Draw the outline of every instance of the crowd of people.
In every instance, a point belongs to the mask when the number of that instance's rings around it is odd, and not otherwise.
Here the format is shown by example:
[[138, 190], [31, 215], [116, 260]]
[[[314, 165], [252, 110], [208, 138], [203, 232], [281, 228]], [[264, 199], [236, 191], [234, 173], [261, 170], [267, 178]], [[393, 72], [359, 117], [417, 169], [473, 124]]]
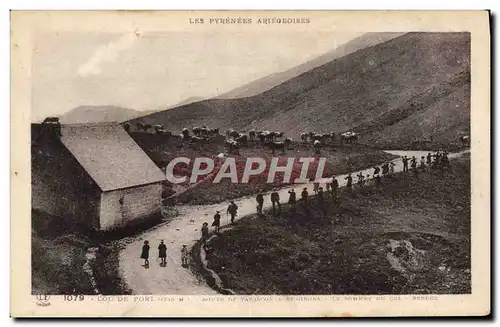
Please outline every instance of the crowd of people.
[[[412, 172], [417, 175], [420, 173], [433, 171], [444, 172], [450, 165], [447, 151], [439, 151], [434, 153], [429, 153], [419, 159], [414, 156], [410, 158], [405, 155], [401, 157], [402, 169], [402, 173]], [[394, 173], [396, 164], [393, 160], [378, 166], [373, 167], [373, 173], [364, 175], [362, 170], [354, 176], [357, 178], [355, 185], [353, 176], [351, 172], [345, 177], [347, 190], [351, 192], [354, 186], [361, 187], [373, 185], [378, 186], [382, 184], [382, 179]], [[336, 203], [339, 199], [338, 194], [339, 182], [334, 174], [325, 184], [326, 192], [319, 182], [313, 182], [313, 191], [316, 197], [316, 201], [322, 211], [325, 207], [324, 204], [328, 196]], [[301, 192], [299, 200], [294, 189], [288, 190], [288, 203], [292, 212], [296, 212], [298, 203], [305, 212], [309, 212], [312, 203], [309, 193], [308, 188], [304, 187]], [[277, 191], [273, 191], [270, 195], [270, 199], [272, 206], [272, 216], [280, 216], [282, 209], [280, 199], [280, 195]], [[238, 213], [238, 207], [233, 200], [230, 203], [226, 211], [226, 215], [228, 219], [228, 223], [233, 224]], [[158, 247], [158, 252], [160, 261], [160, 266], [166, 266], [167, 248], [162, 239]], [[210, 235], [208, 223], [204, 222], [201, 229], [201, 238], [202, 244], [205, 248]], [[149, 253], [150, 247], [148, 241], [144, 241], [141, 258], [145, 260], [144, 264], [145, 268], [149, 266]], [[257, 208], [257, 216], [263, 216], [264, 198], [264, 194], [260, 193], [256, 195]], [[221, 223], [221, 216], [220, 211], [216, 211], [212, 225], [216, 234], [220, 233]], [[188, 266], [189, 252], [186, 245], [183, 245], [181, 250], [182, 266]]]

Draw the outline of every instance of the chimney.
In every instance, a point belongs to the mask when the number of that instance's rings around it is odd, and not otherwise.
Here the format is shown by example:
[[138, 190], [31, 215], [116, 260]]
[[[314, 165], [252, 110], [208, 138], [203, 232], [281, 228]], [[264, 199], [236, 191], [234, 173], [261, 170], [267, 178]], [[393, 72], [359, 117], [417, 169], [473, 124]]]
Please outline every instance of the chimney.
[[42, 123], [42, 128], [41, 126], [42, 132], [41, 130], [42, 134], [51, 139], [59, 139], [61, 135], [61, 125], [58, 117], [47, 117]]

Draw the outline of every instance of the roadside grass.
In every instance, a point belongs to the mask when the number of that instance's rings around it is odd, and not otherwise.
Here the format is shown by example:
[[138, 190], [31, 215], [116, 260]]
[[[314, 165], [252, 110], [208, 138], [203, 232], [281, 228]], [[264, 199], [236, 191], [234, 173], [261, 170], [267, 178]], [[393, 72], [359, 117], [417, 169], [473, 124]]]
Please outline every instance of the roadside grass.
[[[237, 221], [232, 229], [213, 239], [210, 245], [213, 249], [209, 261], [209, 267], [218, 273], [225, 286], [241, 294], [415, 294], [461, 294], [470, 293], [470, 174], [469, 155], [452, 161], [452, 170], [442, 173], [396, 174], [384, 180], [382, 187], [370, 186], [355, 190], [351, 193], [342, 188], [338, 207], [329, 199], [321, 211], [317, 198], [312, 199], [313, 207], [308, 214], [299, 206], [294, 214], [286, 204], [281, 216], [273, 218], [269, 212], [262, 218], [253, 216]], [[391, 249], [391, 244], [399, 245]]]
[[99, 249], [92, 265], [92, 269], [99, 293], [107, 295], [121, 295], [132, 294], [131, 290], [125, 285], [121, 279], [119, 271], [119, 253], [123, 245], [133, 236], [155, 227], [170, 220], [173, 216], [163, 217], [153, 217], [135, 225], [129, 225], [119, 230], [103, 233], [84, 233], [76, 231], [72, 233], [60, 233], [66, 228], [57, 228], [45, 222], [57, 222], [61, 220], [49, 216], [37, 210], [32, 210], [33, 229], [32, 234], [32, 294], [80, 294], [91, 295], [95, 294], [89, 276], [83, 269], [86, 260], [85, 256], [89, 248], [95, 247]]

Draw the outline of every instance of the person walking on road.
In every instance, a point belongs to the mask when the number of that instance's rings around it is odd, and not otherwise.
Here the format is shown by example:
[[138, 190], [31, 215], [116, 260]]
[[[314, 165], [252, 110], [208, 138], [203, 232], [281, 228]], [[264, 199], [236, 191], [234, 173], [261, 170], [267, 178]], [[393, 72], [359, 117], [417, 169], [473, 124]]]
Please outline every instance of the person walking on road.
[[323, 187], [319, 187], [317, 196], [318, 202], [318, 206], [319, 204], [320, 210], [324, 213], [325, 213], [325, 209], [324, 196]]
[[368, 174], [367, 175], [365, 178], [365, 185], [367, 186], [371, 186], [373, 181], [372, 180], [370, 177], [372, 175]]
[[420, 164], [420, 168], [422, 172], [425, 172], [426, 170], [426, 165], [425, 156], [421, 156]]
[[218, 233], [220, 232], [220, 228], [221, 220], [220, 212], [218, 211], [216, 211], [216, 214], [214, 216], [214, 220], [212, 224], [215, 228], [215, 232]]
[[182, 267], [187, 267], [189, 262], [189, 251], [187, 247], [187, 245], [183, 245], [182, 249], [181, 250], [181, 258], [182, 264], [181, 262]]
[[260, 193], [256, 195], [257, 207], [257, 212], [259, 216], [262, 216], [262, 212], [263, 208], [264, 198], [262, 194]]
[[301, 193], [301, 200], [302, 204], [307, 211], [308, 205], [308, 191], [305, 187]]
[[236, 216], [237, 214], [238, 206], [233, 202], [235, 201], [230, 201], [230, 205], [228, 207], [226, 214], [229, 213], [231, 216], [231, 224], [233, 224]]
[[356, 176], [358, 177], [357, 184], [360, 188], [361, 187], [364, 185], [364, 176], [362, 172], [362, 171]]
[[439, 169], [440, 163], [440, 152], [438, 151], [432, 156], [434, 156], [433, 167], [437, 169], [438, 167]]
[[[275, 191], [271, 193], [271, 199], [273, 211], [273, 216], [279, 216], [281, 212], [281, 207], [279, 193]], [[276, 212], [276, 206], [278, 210], [277, 214]]]
[[337, 200], [337, 194], [339, 186], [338, 180], [337, 180], [335, 175], [333, 175], [332, 178], [331, 188], [332, 200], [335, 201]]
[[288, 203], [290, 205], [292, 212], [295, 212], [296, 200], [296, 194], [294, 190], [295, 189], [292, 189], [288, 191], [289, 196]]
[[150, 251], [149, 241], [145, 240], [147, 241], [144, 241], [144, 245], [143, 245], [141, 254], [140, 258], [145, 260], [143, 266], [147, 267], [148, 265], [149, 267], [149, 249]]
[[202, 237], [202, 243], [204, 243], [208, 240], [209, 236], [209, 232], [208, 223], [206, 222], [204, 222], [201, 229]]
[[446, 151], [444, 151], [442, 156], [441, 157], [441, 164], [443, 167], [444, 168], [449, 168], [450, 164], [450, 159], [448, 157], [448, 152]]
[[159, 255], [159, 257], [161, 261], [160, 265], [166, 265], [167, 249], [166, 245], [165, 245], [163, 240], [162, 239], [158, 247]]
[[386, 176], [389, 172], [389, 163], [384, 163], [382, 166], [382, 175]]
[[389, 166], [390, 174], [393, 174], [395, 172], [395, 168], [394, 168], [396, 164], [394, 162], [390, 162]]
[[313, 184], [313, 190], [315, 194], [317, 194], [320, 186], [320, 183], [316, 181]]
[[414, 155], [411, 159], [411, 168], [414, 169], [417, 167], [417, 160], [415, 156]]
[[353, 179], [351, 174], [350, 172], [346, 178], [345, 176], [345, 180], [347, 180], [346, 188], [347, 187], [350, 191], [352, 188], [352, 183]]
[[402, 159], [403, 165], [403, 172], [407, 172], [409, 171], [408, 166], [408, 162], [409, 160], [406, 155], [405, 156], [404, 155]]
[[411, 161], [411, 168], [415, 176], [418, 177], [417, 160], [415, 156], [412, 156]]

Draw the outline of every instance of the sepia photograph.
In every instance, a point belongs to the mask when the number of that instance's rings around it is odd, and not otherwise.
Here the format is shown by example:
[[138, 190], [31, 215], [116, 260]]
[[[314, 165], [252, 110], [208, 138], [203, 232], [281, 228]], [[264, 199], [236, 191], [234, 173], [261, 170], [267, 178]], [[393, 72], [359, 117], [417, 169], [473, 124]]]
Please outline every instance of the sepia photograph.
[[[180, 12], [176, 28], [157, 29], [140, 27], [124, 29], [59, 29], [55, 23], [47, 29], [31, 30], [30, 47], [19, 47], [29, 64], [29, 78], [23, 96], [25, 141], [11, 151], [22, 153], [27, 170], [24, 185], [30, 204], [12, 224], [28, 237], [29, 274], [26, 278], [37, 312], [55, 307], [54, 301], [110, 305], [114, 300], [133, 303], [183, 302], [187, 306], [198, 303], [178, 296], [193, 296], [209, 308], [212, 302], [227, 301], [239, 306], [299, 301], [281, 313], [286, 316], [303, 303], [344, 298], [353, 308], [376, 297], [386, 306], [398, 305], [388, 300], [424, 301], [432, 307], [444, 296], [477, 296], [473, 283], [475, 254], [485, 252], [476, 239], [489, 240], [489, 227], [484, 234], [473, 234], [473, 223], [489, 225], [489, 212], [475, 216], [473, 194], [489, 202], [489, 145], [489, 107], [481, 101], [489, 101], [489, 73], [477, 75], [472, 46], [489, 48], [489, 34], [478, 38], [470, 29], [387, 29], [364, 24], [356, 28], [321, 29], [313, 24], [328, 19], [310, 12]], [[486, 80], [477, 106], [472, 98], [479, 76]], [[477, 275], [489, 284], [489, 265]], [[481, 158], [486, 159], [477, 171], [471, 167]], [[477, 175], [486, 174], [487, 189], [477, 189], [486, 180]], [[490, 290], [482, 288], [481, 298], [488, 299]], [[119, 16], [114, 18], [131, 22], [132, 16]], [[487, 22], [488, 14], [476, 16]]]

